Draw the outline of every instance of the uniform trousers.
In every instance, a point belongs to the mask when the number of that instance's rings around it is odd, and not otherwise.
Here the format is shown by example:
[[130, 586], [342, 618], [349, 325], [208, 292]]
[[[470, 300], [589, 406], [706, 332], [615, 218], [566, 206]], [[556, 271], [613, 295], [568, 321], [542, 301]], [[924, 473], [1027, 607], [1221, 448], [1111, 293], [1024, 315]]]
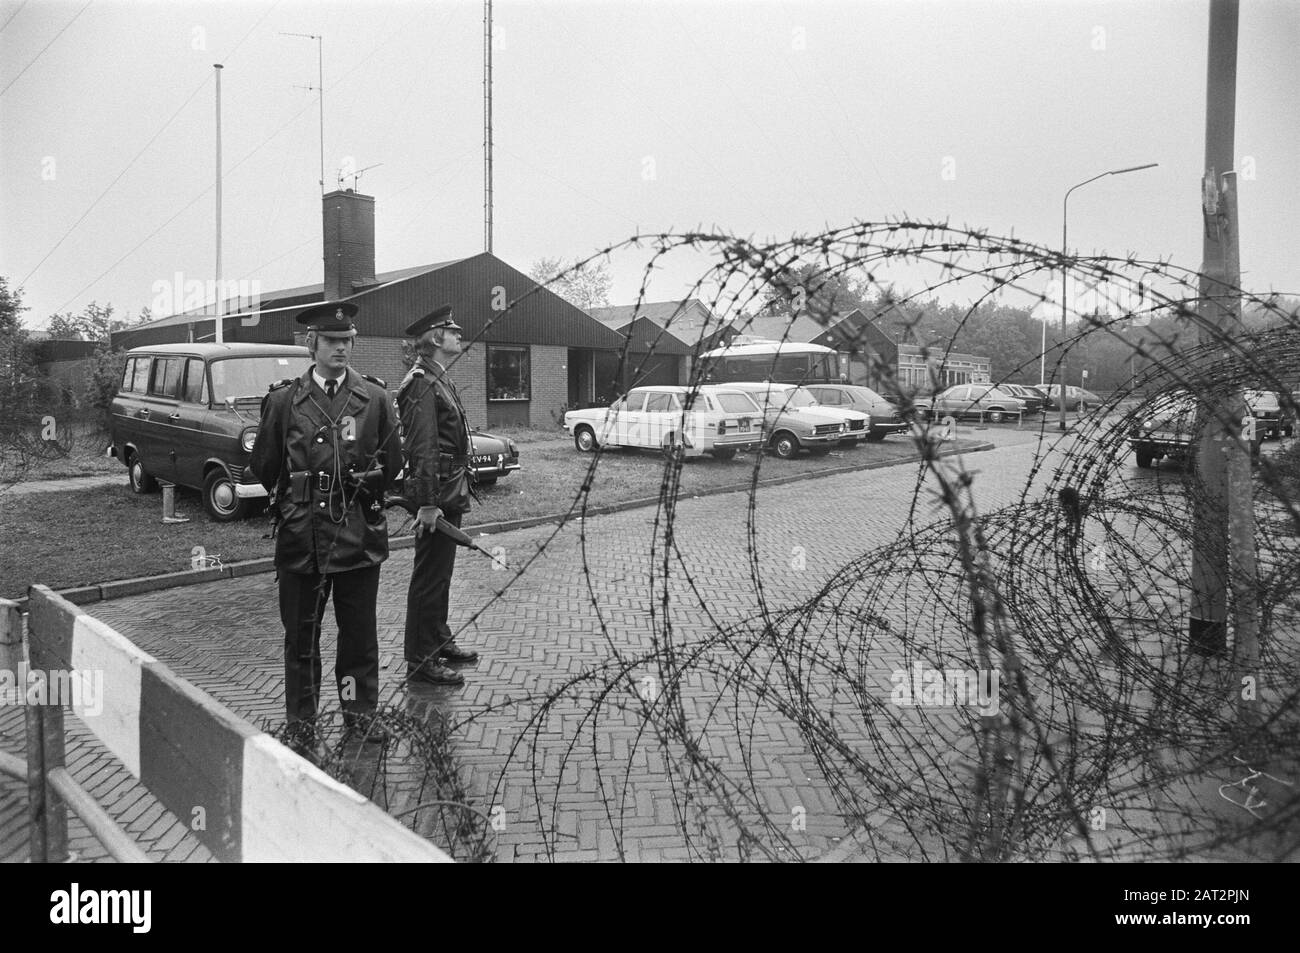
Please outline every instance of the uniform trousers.
[[339, 629], [335, 673], [342, 710], [347, 714], [373, 713], [378, 705], [379, 663], [376, 622], [376, 605], [381, 566], [376, 565], [332, 574], [279, 572], [279, 596], [281, 617], [285, 633], [285, 694], [287, 719], [290, 723], [313, 719], [317, 711], [322, 673], [320, 638], [324, 611], [332, 592], [335, 618]]
[[[447, 623], [449, 608], [449, 594], [457, 547], [456, 543], [445, 533], [425, 532], [416, 540], [413, 566], [408, 594], [404, 654], [409, 667], [416, 668], [423, 664], [439, 664], [439, 651], [454, 638]], [[444, 519], [456, 527], [460, 526], [462, 513], [444, 513]]]

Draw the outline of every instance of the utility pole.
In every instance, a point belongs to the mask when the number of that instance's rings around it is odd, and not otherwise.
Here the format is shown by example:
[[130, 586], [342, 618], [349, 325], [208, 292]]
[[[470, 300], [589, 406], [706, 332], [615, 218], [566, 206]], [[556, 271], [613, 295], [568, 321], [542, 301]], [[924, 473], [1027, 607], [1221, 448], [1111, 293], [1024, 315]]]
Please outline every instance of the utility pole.
[[[1221, 354], [1240, 299], [1233, 293], [1239, 284], [1236, 222], [1228, 217], [1235, 212], [1235, 203], [1222, 201], [1222, 180], [1234, 167], [1235, 95], [1239, 0], [1211, 0], [1209, 20], [1205, 165], [1202, 194], [1204, 220], [1203, 249], [1198, 308], [1200, 318], [1199, 341], [1202, 346], [1216, 346]], [[1202, 655], [1219, 655], [1227, 653], [1226, 611], [1228, 582], [1228, 455], [1236, 451], [1234, 437], [1206, 401], [1198, 409], [1200, 439], [1197, 450], [1198, 488], [1193, 497], [1191, 591], [1188, 632], [1191, 652]], [[1235, 491], [1249, 493], [1249, 484]]]
[[216, 88], [215, 106], [216, 134], [215, 138], [216, 152], [215, 218], [216, 230], [216, 245], [215, 268], [216, 290], [215, 325], [215, 343], [223, 344], [224, 293], [222, 251], [222, 153], [221, 130], [221, 79], [223, 64], [214, 64]]
[[[1259, 676], [1260, 625], [1256, 528], [1250, 457], [1255, 425], [1247, 419], [1252, 416], [1242, 387], [1236, 387], [1231, 395], [1229, 408], [1231, 419], [1243, 422], [1244, 447], [1235, 439], [1224, 443], [1227, 475], [1229, 559], [1231, 591], [1233, 596], [1234, 659], [1240, 679]], [[1220, 195], [1220, 219], [1226, 256], [1226, 284], [1238, 286], [1240, 273], [1239, 223], [1237, 203], [1237, 177], [1234, 173], [1223, 176], [1223, 188]], [[1240, 297], [1239, 291], [1231, 291], [1222, 299], [1234, 325], [1241, 326]], [[1258, 712], [1257, 703], [1242, 697], [1241, 711], [1249, 724]]]
[[492, 0], [485, 0], [484, 11], [484, 205], [485, 251], [491, 253], [493, 249], [493, 156], [492, 109]]

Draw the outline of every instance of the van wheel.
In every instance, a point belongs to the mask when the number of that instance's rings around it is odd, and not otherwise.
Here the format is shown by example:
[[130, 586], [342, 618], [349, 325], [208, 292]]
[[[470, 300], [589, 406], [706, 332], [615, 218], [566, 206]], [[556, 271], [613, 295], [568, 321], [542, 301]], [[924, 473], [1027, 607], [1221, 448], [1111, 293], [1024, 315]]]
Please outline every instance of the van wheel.
[[142, 495], [155, 492], [158, 488], [157, 481], [149, 474], [145, 470], [137, 454], [132, 453], [128, 462], [128, 474], [129, 484], [133, 493]]
[[797, 455], [800, 448], [799, 440], [791, 433], [783, 431], [773, 436], [771, 448], [777, 457], [784, 459], [790, 459]]
[[234, 483], [223, 469], [218, 467], [209, 472], [204, 482], [203, 493], [203, 502], [205, 510], [213, 520], [220, 522], [230, 522], [238, 520], [246, 516], [249, 508], [246, 501], [236, 495]]
[[574, 437], [575, 445], [578, 450], [585, 453], [592, 452], [596, 449], [597, 443], [594, 432], [590, 427], [584, 426], [580, 426], [575, 430]]

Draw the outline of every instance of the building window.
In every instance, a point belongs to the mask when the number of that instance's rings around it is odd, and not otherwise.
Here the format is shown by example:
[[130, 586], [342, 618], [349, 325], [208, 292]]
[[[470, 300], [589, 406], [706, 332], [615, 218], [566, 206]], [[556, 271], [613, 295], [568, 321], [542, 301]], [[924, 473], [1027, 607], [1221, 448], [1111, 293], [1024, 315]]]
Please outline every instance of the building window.
[[487, 346], [487, 392], [489, 400], [530, 400], [530, 388], [529, 348], [524, 347], [500, 346], [491, 345]]

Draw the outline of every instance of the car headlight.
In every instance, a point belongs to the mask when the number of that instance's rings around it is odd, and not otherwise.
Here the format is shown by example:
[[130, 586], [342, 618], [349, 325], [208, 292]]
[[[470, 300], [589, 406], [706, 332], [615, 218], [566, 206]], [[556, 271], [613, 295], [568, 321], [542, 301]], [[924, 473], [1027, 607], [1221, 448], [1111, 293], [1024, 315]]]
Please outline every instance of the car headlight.
[[241, 444], [244, 450], [248, 452], [252, 451], [256, 440], [257, 432], [257, 428], [251, 428], [244, 431], [241, 436]]
[[513, 439], [507, 438], [506, 442], [510, 454], [514, 455], [518, 455], [518, 448]]

